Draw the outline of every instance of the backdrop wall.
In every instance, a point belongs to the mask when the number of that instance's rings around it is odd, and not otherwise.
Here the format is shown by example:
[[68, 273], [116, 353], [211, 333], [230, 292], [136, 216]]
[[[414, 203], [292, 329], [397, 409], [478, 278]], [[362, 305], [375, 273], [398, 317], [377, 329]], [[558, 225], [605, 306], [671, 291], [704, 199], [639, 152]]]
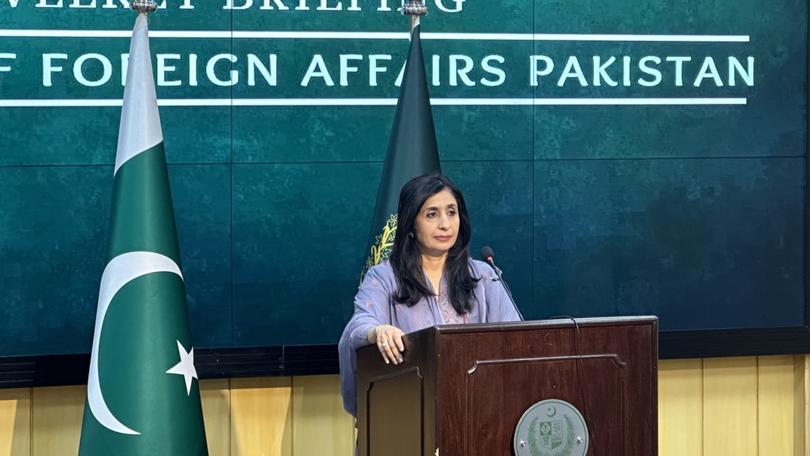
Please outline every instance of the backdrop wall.
[[[804, 194], [807, 140], [807, 3], [802, 0], [744, 0], [678, 4], [662, 1], [552, 2], [509, 0], [494, 3], [434, 0], [423, 23], [423, 38], [443, 170], [465, 190], [474, 226], [473, 253], [482, 245], [492, 245], [526, 317], [658, 314], [663, 331], [804, 326]], [[361, 266], [407, 41], [407, 23], [386, 0], [169, 1], [151, 19], [152, 48], [196, 347], [214, 347], [335, 343], [350, 313]], [[104, 265], [111, 184], [125, 62], [134, 15], [121, 0], [1, 0], [0, 5], [0, 256], [0, 335], [0, 355], [88, 352], [90, 346], [99, 279]]]

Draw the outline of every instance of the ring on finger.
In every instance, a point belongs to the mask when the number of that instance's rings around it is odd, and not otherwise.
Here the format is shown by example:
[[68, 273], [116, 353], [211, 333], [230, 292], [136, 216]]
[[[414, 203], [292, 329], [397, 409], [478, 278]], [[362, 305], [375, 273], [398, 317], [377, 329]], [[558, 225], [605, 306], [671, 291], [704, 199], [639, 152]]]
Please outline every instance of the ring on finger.
[[389, 342], [383, 341], [381, 344], [382, 347], [388, 347], [389, 344], [387, 343]]

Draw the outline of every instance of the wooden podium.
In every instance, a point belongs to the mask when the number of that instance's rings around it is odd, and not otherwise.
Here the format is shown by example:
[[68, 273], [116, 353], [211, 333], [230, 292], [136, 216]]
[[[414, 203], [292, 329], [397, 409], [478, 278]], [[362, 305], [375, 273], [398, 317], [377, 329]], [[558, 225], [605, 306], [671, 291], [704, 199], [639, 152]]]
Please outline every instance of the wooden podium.
[[360, 456], [497, 456], [513, 454], [513, 435], [520, 419], [526, 410], [539, 401], [557, 399], [568, 402], [580, 411], [588, 427], [588, 455], [609, 456], [657, 456], [657, 319], [653, 317], [616, 317], [610, 318], [567, 319], [501, 324], [451, 325], [429, 328], [406, 336], [404, 362], [397, 366], [385, 365], [375, 345], [358, 349], [358, 443]]

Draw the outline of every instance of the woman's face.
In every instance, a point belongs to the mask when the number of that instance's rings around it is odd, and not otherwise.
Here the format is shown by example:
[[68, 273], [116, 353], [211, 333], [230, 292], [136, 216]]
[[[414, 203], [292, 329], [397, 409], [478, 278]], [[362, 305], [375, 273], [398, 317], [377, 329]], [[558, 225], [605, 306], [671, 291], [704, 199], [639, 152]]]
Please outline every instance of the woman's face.
[[444, 189], [427, 199], [420, 209], [415, 222], [415, 235], [423, 255], [438, 256], [445, 255], [456, 242], [460, 223], [459, 218], [457, 202], [452, 193], [448, 189]]

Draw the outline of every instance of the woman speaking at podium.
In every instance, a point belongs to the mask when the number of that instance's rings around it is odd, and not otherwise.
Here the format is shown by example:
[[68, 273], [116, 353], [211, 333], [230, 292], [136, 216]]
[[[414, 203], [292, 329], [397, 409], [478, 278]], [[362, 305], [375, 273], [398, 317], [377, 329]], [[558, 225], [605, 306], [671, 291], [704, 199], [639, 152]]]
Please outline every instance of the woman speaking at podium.
[[341, 382], [344, 408], [356, 417], [356, 350], [364, 345], [375, 344], [386, 363], [399, 364], [406, 349], [402, 336], [434, 325], [516, 321], [521, 319], [503, 285], [489, 264], [469, 258], [470, 223], [462, 192], [447, 178], [437, 174], [418, 176], [403, 186], [399, 196], [397, 232], [389, 259], [369, 269], [355, 297], [355, 310], [342, 335], [339, 344]]

